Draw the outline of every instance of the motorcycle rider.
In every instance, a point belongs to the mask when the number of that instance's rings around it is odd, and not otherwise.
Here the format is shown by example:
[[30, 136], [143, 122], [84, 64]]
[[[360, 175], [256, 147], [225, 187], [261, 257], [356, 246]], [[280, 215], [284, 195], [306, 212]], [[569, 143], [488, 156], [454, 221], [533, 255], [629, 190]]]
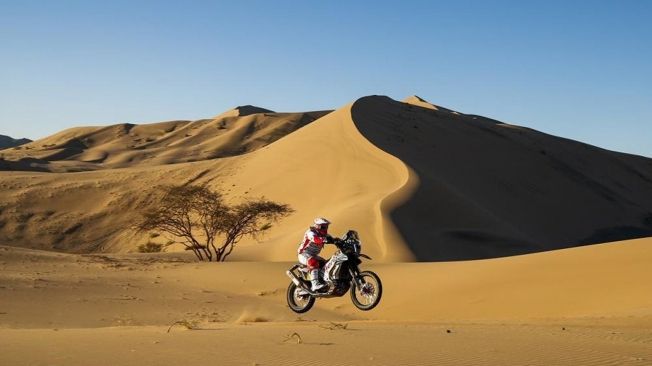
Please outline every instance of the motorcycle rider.
[[314, 221], [310, 228], [305, 232], [303, 240], [298, 249], [298, 258], [300, 263], [305, 265], [309, 268], [312, 287], [312, 291], [316, 291], [324, 288], [327, 285], [321, 281], [319, 277], [319, 267], [327, 261], [319, 256], [324, 244], [333, 243], [334, 239], [328, 234], [328, 229], [330, 221], [321, 217], [317, 217]]

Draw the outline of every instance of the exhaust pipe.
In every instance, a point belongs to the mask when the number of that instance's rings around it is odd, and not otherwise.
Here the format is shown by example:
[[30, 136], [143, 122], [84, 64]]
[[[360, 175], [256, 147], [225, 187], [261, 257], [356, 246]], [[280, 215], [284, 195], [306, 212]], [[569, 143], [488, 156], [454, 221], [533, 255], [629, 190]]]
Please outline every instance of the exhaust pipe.
[[286, 271], [287, 276], [289, 277], [296, 286], [304, 290], [309, 294], [314, 296], [315, 295], [316, 295], [310, 288], [306, 287], [303, 281], [301, 281], [293, 271], [297, 266]]
[[303, 284], [297, 277], [294, 273], [289, 270], [287, 270], [286, 273], [287, 275], [295, 285], [304, 289], [305, 289]]
[[301, 281], [293, 271], [293, 270], [297, 268], [299, 266], [296, 266], [291, 268], [291, 269], [286, 271], [286, 275], [290, 278], [295, 285], [299, 287], [305, 291], [310, 295], [314, 297], [322, 297], [328, 295], [330, 295], [330, 291], [329, 293], [316, 293], [306, 286], [303, 281]]

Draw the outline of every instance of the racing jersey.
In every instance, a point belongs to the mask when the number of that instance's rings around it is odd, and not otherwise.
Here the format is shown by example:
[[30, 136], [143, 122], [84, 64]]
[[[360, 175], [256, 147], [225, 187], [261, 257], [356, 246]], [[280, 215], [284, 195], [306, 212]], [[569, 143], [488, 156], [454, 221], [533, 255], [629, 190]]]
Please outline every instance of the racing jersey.
[[305, 232], [303, 240], [300, 245], [298, 249], [298, 254], [307, 254], [311, 256], [318, 256], [327, 240], [327, 236], [323, 236], [318, 233], [311, 228]]

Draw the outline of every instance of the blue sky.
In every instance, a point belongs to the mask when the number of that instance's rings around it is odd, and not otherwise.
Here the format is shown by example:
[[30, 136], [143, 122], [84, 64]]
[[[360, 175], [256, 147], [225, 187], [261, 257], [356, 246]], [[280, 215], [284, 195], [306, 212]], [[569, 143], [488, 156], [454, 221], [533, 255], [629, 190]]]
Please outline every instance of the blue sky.
[[298, 111], [337, 108], [366, 94], [384, 94], [399, 100], [414, 93], [434, 103], [466, 113], [482, 115], [607, 148], [652, 157], [652, 21], [652, 1], [448, 1], [342, 2], [276, 1], [0, 1], [0, 134], [36, 139], [68, 127], [126, 122], [138, 123], [210, 117], [237, 105], [252, 104], [278, 111]]

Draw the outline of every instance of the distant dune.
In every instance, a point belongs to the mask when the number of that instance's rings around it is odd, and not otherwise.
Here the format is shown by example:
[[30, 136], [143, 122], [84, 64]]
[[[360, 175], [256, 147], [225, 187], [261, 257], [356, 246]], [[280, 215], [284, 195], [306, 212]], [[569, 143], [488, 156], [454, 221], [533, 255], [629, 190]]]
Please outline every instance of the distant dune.
[[24, 170], [66, 172], [128, 167], [138, 165], [157, 165], [213, 159], [241, 154], [255, 150], [276, 140], [328, 113], [330, 111], [320, 111], [300, 113], [276, 113], [262, 108], [251, 106], [241, 106], [226, 112], [214, 118], [194, 121], [174, 121], [137, 125], [125, 123], [101, 127], [79, 127], [68, 129], [53, 135], [16, 148], [3, 151], [0, 156], [5, 159], [5, 164], [0, 163], [0, 170]]
[[19, 146], [30, 142], [33, 141], [25, 138], [15, 139], [11, 137], [4, 135], [0, 135], [0, 150], [13, 147]]
[[274, 111], [259, 107], [251, 105], [246, 105], [242, 106], [239, 106], [218, 115], [213, 119], [218, 119], [226, 117], [240, 117], [247, 116], [252, 114], [269, 113], [275, 113]]
[[652, 159], [618, 153], [483, 117], [459, 113], [430, 103], [414, 95], [402, 103], [380, 95], [361, 98], [333, 112], [284, 113], [264, 112], [249, 106], [239, 107], [208, 120], [164, 122], [146, 125], [119, 125], [70, 129], [17, 149], [3, 151], [6, 161], [26, 162], [28, 169], [48, 172], [3, 172], [0, 176], [0, 242], [11, 245], [71, 252], [127, 252], [148, 241], [167, 241], [156, 233], [136, 233], [130, 228], [142, 209], [153, 204], [149, 193], [157, 184], [204, 184], [223, 191], [231, 201], [261, 196], [290, 204], [297, 212], [272, 229], [260, 244], [252, 240], [242, 243], [233, 256], [234, 260], [295, 260], [296, 243], [314, 216], [325, 216], [334, 221], [331, 231], [337, 235], [352, 227], [360, 232], [366, 252], [381, 261], [441, 261], [500, 257], [652, 235]]

